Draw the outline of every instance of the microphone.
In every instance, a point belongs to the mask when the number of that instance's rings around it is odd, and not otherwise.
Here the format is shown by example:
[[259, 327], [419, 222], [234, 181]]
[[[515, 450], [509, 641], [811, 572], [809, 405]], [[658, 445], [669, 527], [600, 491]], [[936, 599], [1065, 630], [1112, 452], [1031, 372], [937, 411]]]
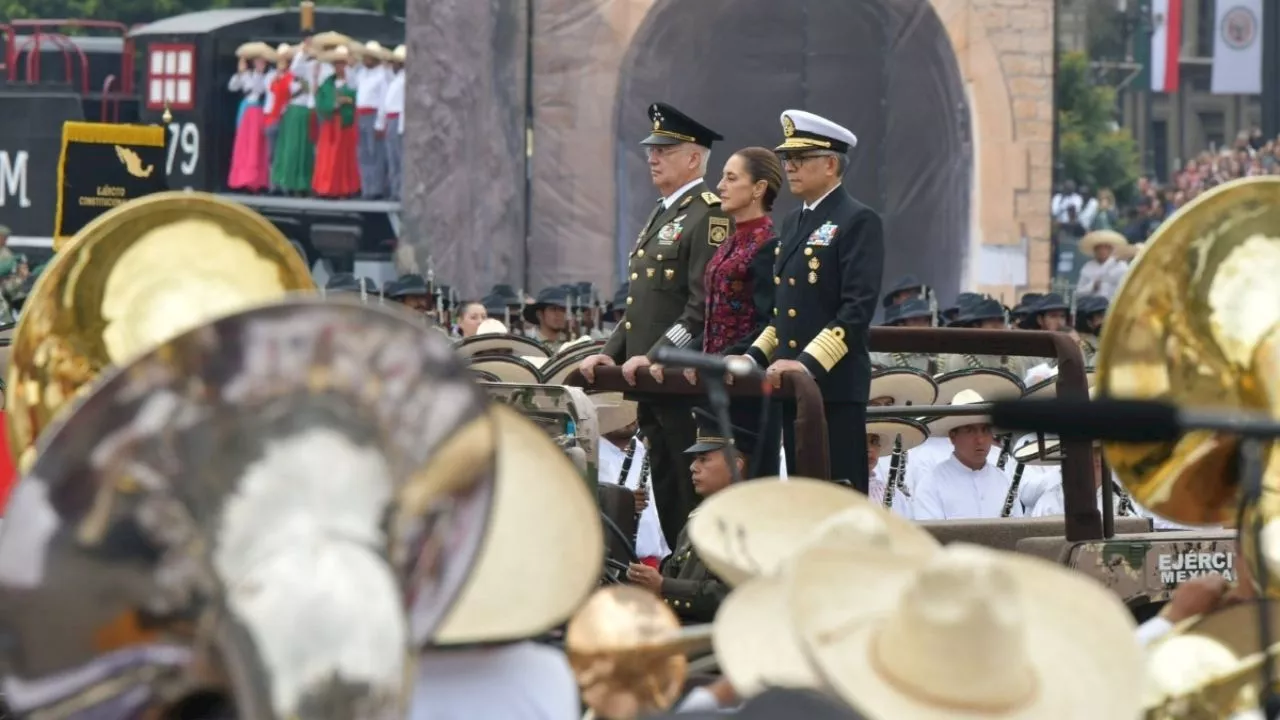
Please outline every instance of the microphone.
[[1056, 400], [1009, 401], [993, 403], [991, 412], [992, 424], [1002, 429], [1054, 434], [1064, 440], [1102, 440], [1124, 442], [1164, 442], [1177, 440], [1187, 427], [1177, 408], [1170, 404], [1156, 401], [1100, 399], [1096, 400]]
[[760, 370], [751, 359], [740, 356], [721, 356], [667, 346], [662, 346], [655, 351], [655, 360], [662, 364], [682, 368], [690, 368], [717, 375], [731, 375], [742, 378], [760, 377]]

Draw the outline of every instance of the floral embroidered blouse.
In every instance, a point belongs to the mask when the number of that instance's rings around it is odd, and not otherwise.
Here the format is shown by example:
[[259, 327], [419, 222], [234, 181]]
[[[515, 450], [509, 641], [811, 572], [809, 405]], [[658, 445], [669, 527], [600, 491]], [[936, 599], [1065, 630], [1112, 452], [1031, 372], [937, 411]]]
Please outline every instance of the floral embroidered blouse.
[[703, 339], [703, 351], [712, 354], [737, 354], [743, 352], [766, 325], [773, 307], [772, 267], [777, 241], [770, 216], [765, 215], [759, 218], [739, 223], [706, 265], [704, 278], [707, 300]]

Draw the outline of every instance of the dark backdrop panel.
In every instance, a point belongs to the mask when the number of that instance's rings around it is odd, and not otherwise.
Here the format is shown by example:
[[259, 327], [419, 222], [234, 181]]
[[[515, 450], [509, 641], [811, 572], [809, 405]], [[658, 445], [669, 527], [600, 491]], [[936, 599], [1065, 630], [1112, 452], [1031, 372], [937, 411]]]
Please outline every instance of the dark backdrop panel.
[[[860, 138], [844, 185], [859, 199], [886, 214], [887, 278], [909, 271], [923, 276], [950, 297], [959, 286], [968, 248], [971, 157], [963, 83], [945, 30], [925, 0], [788, 0], [659, 0], [638, 32], [621, 72], [617, 126], [617, 261], [620, 274], [630, 247], [656, 199], [639, 142], [648, 132], [647, 105], [658, 100], [669, 102], [727, 137], [714, 150], [707, 180], [714, 187], [725, 159], [733, 150], [750, 145], [774, 146], [781, 141], [779, 114], [788, 107], [812, 111], [846, 125]], [[785, 192], [775, 209], [775, 219], [798, 205]]]

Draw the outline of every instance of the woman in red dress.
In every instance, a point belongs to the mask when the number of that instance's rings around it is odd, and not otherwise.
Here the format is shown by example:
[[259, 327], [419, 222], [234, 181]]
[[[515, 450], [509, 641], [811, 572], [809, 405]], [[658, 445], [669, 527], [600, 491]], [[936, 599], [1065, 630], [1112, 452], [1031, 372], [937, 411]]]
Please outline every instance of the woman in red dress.
[[358, 196], [361, 187], [357, 157], [358, 136], [355, 120], [355, 83], [349, 72], [352, 50], [343, 44], [329, 52], [317, 54], [318, 61], [331, 63], [334, 70], [316, 90], [315, 109], [319, 127], [312, 187], [313, 193], [318, 197], [343, 198]]

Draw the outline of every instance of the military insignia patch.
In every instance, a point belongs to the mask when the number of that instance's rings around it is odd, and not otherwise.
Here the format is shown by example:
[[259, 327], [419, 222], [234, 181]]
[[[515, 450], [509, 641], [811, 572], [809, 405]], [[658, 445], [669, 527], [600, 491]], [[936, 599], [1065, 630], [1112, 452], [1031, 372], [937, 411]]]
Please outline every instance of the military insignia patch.
[[693, 201], [693, 196], [686, 196], [683, 200], [678, 207], [682, 209], [688, 206]]
[[673, 279], [675, 274], [675, 269], [664, 269], [663, 274], [665, 279], [669, 281]]
[[818, 280], [817, 273], [811, 271], [808, 275], [808, 280], [809, 284], [816, 284]]
[[660, 245], [670, 245], [677, 241], [683, 230], [682, 224], [679, 218], [666, 224], [659, 230], [658, 237]]
[[647, 268], [646, 271], [646, 277], [649, 278], [653, 278], [655, 274], [656, 270], [653, 268]]
[[708, 241], [711, 246], [718, 246], [722, 244], [729, 234], [729, 222], [727, 218], [710, 217], [709, 220]]
[[826, 247], [830, 245], [838, 229], [837, 225], [831, 222], [827, 222], [811, 233], [806, 244], [812, 246]]
[[782, 124], [784, 135], [785, 137], [789, 138], [793, 136], [795, 132], [795, 127], [793, 122], [789, 116], [784, 115], [782, 119]]

